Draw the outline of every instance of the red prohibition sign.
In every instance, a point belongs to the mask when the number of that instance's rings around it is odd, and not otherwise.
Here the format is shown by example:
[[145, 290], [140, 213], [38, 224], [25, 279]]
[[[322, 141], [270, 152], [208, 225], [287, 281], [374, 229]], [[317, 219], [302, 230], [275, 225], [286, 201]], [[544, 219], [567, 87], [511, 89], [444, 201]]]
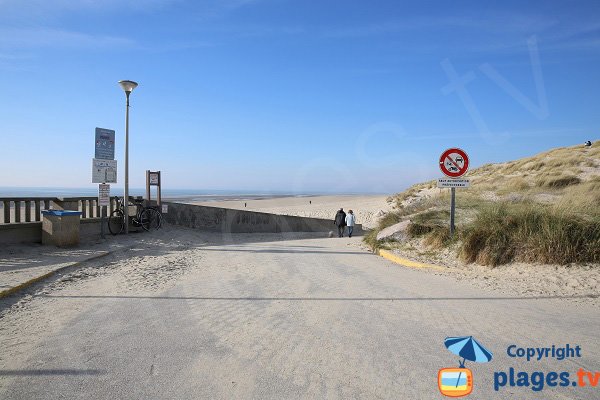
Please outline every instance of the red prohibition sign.
[[469, 160], [466, 152], [461, 149], [457, 148], [451, 148], [444, 151], [441, 156], [439, 162], [439, 166], [442, 172], [447, 176], [452, 178], [456, 178], [460, 177], [466, 173], [468, 169], [469, 164]]

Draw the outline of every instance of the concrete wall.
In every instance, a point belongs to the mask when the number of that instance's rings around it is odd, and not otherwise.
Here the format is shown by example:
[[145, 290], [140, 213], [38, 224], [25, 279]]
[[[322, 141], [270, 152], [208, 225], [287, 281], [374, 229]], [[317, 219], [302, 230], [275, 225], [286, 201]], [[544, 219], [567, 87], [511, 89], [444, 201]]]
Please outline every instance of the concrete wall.
[[[290, 232], [326, 232], [333, 231], [337, 234], [336, 226], [333, 224], [333, 220], [279, 215], [239, 210], [174, 203], [163, 203], [168, 205], [168, 213], [163, 215], [165, 221], [171, 224], [183, 226], [221, 233], [267, 233]], [[0, 224], [0, 244], [33, 243], [42, 243], [42, 222], [25, 223]], [[80, 239], [86, 239], [100, 238], [100, 219], [96, 218], [80, 219]], [[354, 232], [357, 236], [362, 234], [361, 225], [357, 225]], [[105, 235], [110, 235], [106, 227]]]
[[42, 237], [42, 222], [28, 222], [26, 223], [22, 223], [4, 224], [0, 225], [0, 243], [5, 244], [28, 243], [41, 243]]
[[[42, 222], [29, 222], [27, 223], [0, 224], [0, 244], [36, 243], [42, 243]], [[101, 227], [99, 218], [94, 218], [92, 219], [84, 219], [80, 220], [80, 238], [86, 239], [100, 238], [100, 231]], [[110, 234], [107, 229], [105, 234], [109, 235]]]
[[[332, 219], [330, 220], [272, 214], [240, 210], [175, 203], [162, 203], [168, 205], [168, 213], [162, 215], [164, 219], [171, 224], [217, 232], [236, 233], [267, 233], [290, 232], [322, 232], [337, 231]], [[357, 235], [362, 234], [361, 225], [357, 225], [354, 230]]]

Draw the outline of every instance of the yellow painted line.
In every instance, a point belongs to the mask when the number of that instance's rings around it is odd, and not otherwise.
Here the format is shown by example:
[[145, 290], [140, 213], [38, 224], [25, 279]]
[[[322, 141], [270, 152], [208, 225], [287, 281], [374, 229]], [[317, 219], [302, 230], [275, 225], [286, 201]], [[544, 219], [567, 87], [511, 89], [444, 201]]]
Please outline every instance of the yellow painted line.
[[90, 257], [86, 259], [68, 264], [62, 267], [57, 268], [57, 269], [31, 279], [25, 282], [6, 290], [0, 292], [0, 299], [9, 296], [18, 292], [36, 283], [44, 280], [68, 268], [76, 267], [86, 262], [106, 256], [112, 253], [111, 251], [107, 251]]
[[404, 258], [385, 250], [378, 250], [378, 254], [384, 258], [391, 261], [406, 267], [415, 268], [424, 268], [438, 270], [443, 271], [447, 270], [446, 268], [431, 264], [423, 263]]

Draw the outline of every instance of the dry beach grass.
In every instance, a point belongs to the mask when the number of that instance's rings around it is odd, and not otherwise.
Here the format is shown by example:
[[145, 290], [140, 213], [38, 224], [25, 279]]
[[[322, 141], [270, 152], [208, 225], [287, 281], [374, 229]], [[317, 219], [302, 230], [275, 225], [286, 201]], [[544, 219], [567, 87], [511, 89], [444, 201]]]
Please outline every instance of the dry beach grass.
[[[564, 264], [572, 262], [600, 262], [600, 164], [600, 141], [589, 147], [577, 146], [552, 150], [530, 158], [499, 164], [489, 164], [467, 173], [473, 185], [467, 190], [459, 190], [457, 196], [457, 220], [458, 234], [454, 240], [459, 242], [458, 254], [465, 262], [476, 262], [486, 265], [497, 265], [515, 261]], [[408, 234], [413, 237], [424, 236], [429, 244], [437, 248], [451, 243], [450, 238], [443, 233], [447, 226], [449, 197], [448, 190], [437, 189], [433, 181], [416, 185], [389, 199], [395, 205], [395, 210], [380, 221], [379, 230], [405, 219], [411, 219]], [[374, 247], [379, 246], [373, 233], [367, 237], [367, 242]]]
[[[600, 195], [600, 141], [589, 147], [577, 146], [555, 149], [524, 159], [498, 164], [489, 164], [470, 171], [467, 176], [471, 181], [471, 188], [457, 191], [456, 216], [456, 236], [449, 237], [449, 191], [436, 188], [435, 181], [418, 184], [388, 199], [394, 206], [394, 210], [382, 218], [378, 226], [365, 237], [365, 242], [373, 248], [387, 248], [405, 256], [448, 266], [459, 276], [467, 277], [475, 283], [495, 284], [502, 288], [517, 287], [518, 293], [583, 293], [596, 295], [600, 293]], [[377, 241], [377, 232], [404, 220], [411, 220], [403, 235]]]

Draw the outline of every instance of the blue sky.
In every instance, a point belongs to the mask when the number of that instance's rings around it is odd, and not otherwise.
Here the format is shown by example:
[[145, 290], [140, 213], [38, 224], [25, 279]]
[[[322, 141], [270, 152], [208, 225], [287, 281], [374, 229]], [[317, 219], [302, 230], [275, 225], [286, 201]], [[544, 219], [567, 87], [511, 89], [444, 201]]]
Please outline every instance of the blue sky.
[[123, 183], [125, 97], [116, 81], [129, 78], [141, 84], [131, 95], [130, 182], [133, 187], [143, 187], [145, 169], [162, 170], [165, 188], [183, 188], [268, 191], [396, 192], [414, 183], [440, 176], [436, 161], [445, 148], [459, 146], [468, 152], [473, 166], [519, 158], [549, 149], [599, 139], [600, 101], [600, 2], [505, 1], [500, 5], [483, 5], [477, 1], [401, 1], [175, 0], [0, 0], [0, 128], [3, 144], [0, 168], [0, 186], [39, 186], [90, 187], [95, 127], [116, 129], [120, 187]]

